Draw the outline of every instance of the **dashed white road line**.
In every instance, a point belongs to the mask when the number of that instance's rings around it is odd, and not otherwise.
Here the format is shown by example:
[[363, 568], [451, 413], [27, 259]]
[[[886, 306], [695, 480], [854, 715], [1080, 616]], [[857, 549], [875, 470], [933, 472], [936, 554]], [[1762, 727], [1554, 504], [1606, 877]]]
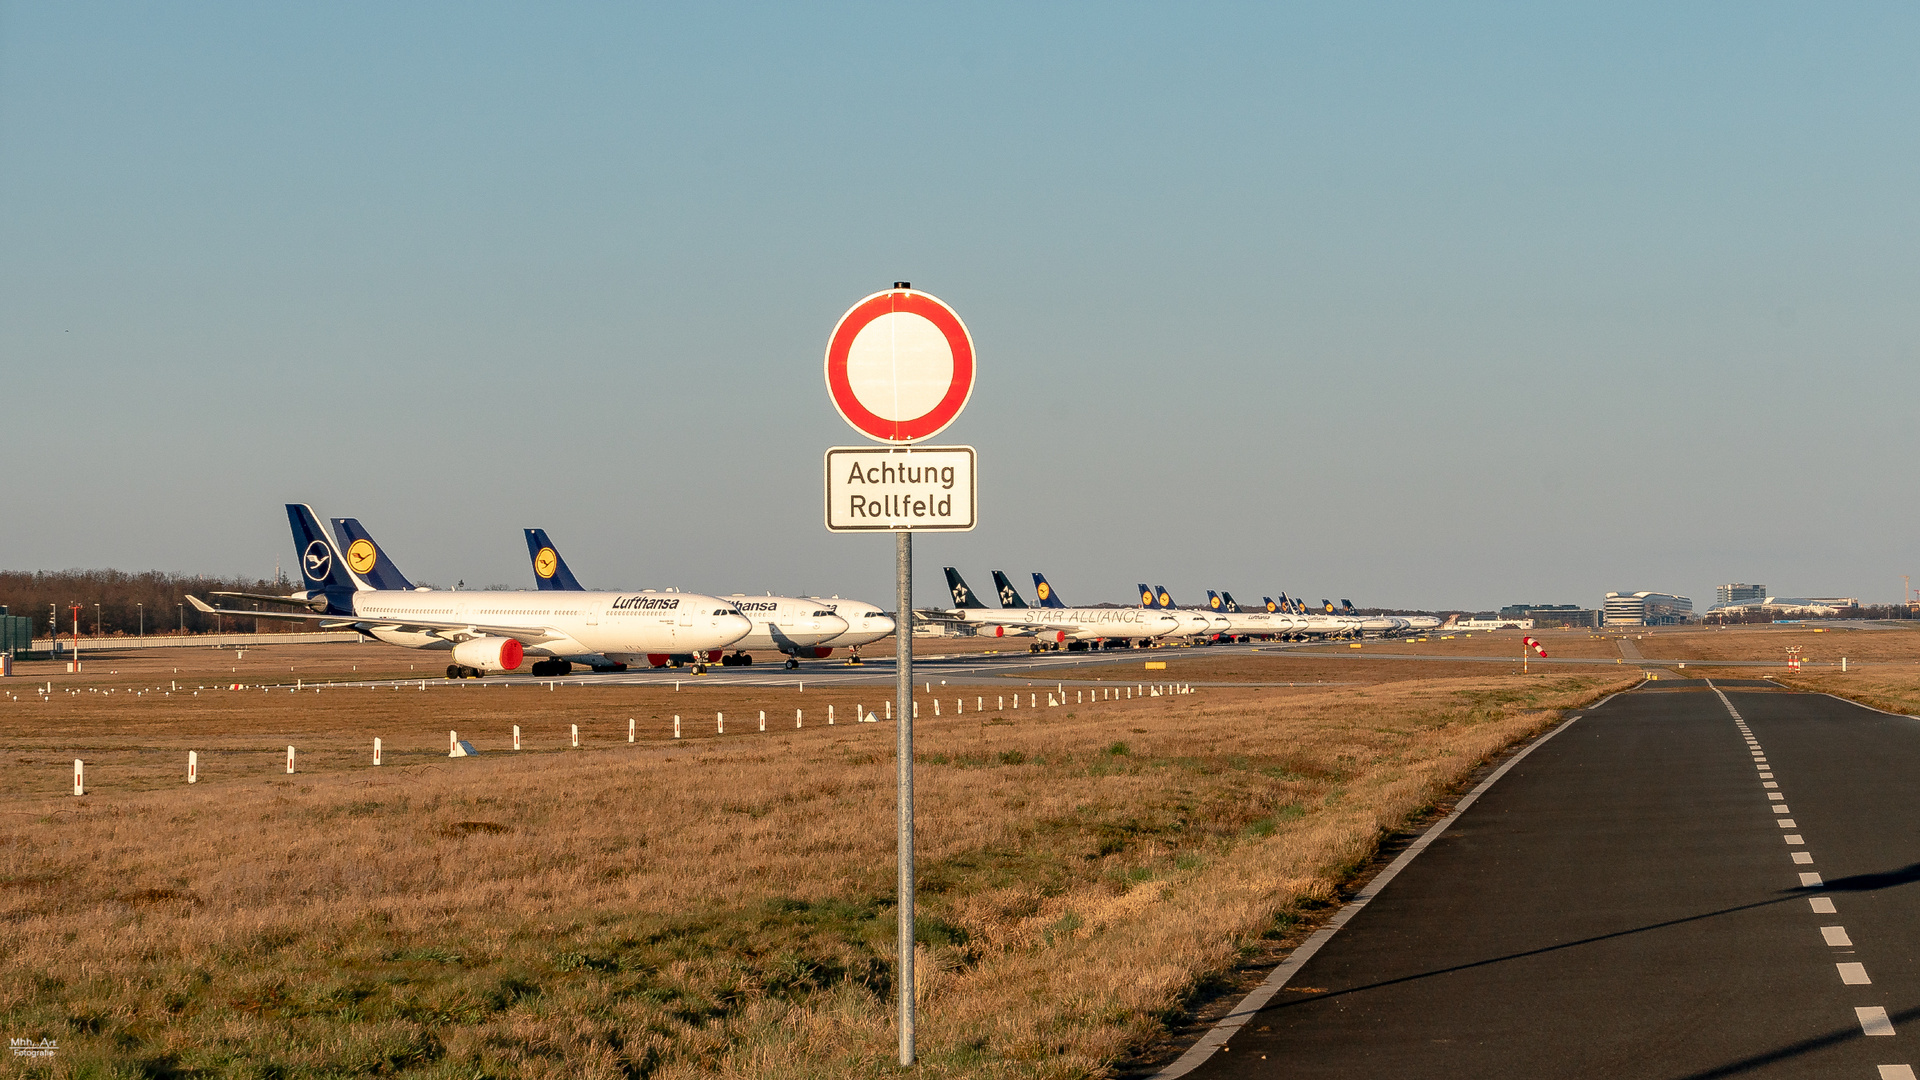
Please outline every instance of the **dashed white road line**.
[[1811, 864], [1813, 861], [1813, 857], [1810, 852], [1802, 851], [1791, 852], [1792, 861], [1796, 864]]
[[1821, 886], [1823, 882], [1820, 874], [1816, 872], [1800, 873], [1799, 876], [1800, 886], [1808, 888]]
[[1835, 914], [1836, 910], [1833, 899], [1827, 897], [1811, 897], [1809, 901], [1811, 909], [1814, 913], [1827, 914]]
[[1803, 835], [1798, 834], [1789, 834], [1782, 838], [1789, 845], [1802, 845], [1805, 843]]
[[1872, 981], [1866, 972], [1863, 964], [1856, 962], [1842, 962], [1835, 965], [1844, 985], [1870, 985]]
[[[1870, 1007], [1856, 1007], [1855, 1012], [1865, 1036], [1891, 1037], [1896, 1033], [1884, 1007], [1874, 1006]], [[1886, 1075], [1883, 1068], [1882, 1075]]]
[[1878, 1067], [1880, 1080], [1920, 1080], [1911, 1065], [1904, 1064], [1882, 1065]]
[[1835, 947], [1850, 947], [1852, 942], [1844, 927], [1840, 926], [1822, 926], [1820, 930], [1826, 944]]

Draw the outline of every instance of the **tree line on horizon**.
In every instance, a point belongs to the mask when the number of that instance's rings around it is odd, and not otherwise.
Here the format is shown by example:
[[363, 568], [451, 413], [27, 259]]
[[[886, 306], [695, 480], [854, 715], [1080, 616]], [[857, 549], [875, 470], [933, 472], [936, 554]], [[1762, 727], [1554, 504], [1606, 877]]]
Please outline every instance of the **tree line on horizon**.
[[[59, 634], [73, 633], [72, 604], [81, 605], [79, 625], [82, 638], [98, 636], [130, 636], [140, 633], [144, 610], [144, 632], [148, 635], [226, 632], [293, 632], [315, 629], [315, 623], [202, 615], [185, 601], [189, 593], [207, 600], [213, 591], [284, 594], [292, 590], [289, 582], [260, 579], [230, 578], [151, 571], [132, 573], [123, 571], [74, 569], [61, 571], [0, 571], [0, 605], [9, 615], [33, 619], [35, 637], [47, 635], [50, 615], [57, 609]], [[250, 606], [251, 602], [228, 602], [224, 606]]]

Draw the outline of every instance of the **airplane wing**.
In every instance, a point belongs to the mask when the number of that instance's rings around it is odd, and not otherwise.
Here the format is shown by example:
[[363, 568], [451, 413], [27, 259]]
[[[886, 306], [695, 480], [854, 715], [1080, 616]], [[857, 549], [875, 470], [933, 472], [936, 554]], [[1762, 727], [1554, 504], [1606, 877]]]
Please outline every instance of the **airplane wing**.
[[323, 610], [326, 602], [324, 598], [304, 599], [295, 596], [216, 591], [209, 594], [215, 596], [277, 603], [298, 606], [308, 606], [318, 610]]
[[539, 645], [568, 636], [549, 628], [502, 626], [450, 620], [428, 620], [413, 618], [402, 620], [352, 619], [312, 612], [305, 613], [215, 608], [190, 595], [186, 598], [200, 613], [249, 618], [270, 618], [300, 620], [324, 619], [323, 627], [330, 629], [352, 629], [368, 632], [379, 630], [398, 632], [422, 632], [435, 634], [452, 642], [469, 637], [489, 636], [514, 638], [524, 644]]

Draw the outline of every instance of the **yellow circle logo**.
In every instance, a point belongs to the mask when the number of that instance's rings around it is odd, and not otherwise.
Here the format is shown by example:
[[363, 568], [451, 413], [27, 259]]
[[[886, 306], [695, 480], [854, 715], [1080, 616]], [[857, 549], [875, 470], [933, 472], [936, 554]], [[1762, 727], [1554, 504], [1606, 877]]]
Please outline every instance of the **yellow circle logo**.
[[1164, 606], [1171, 607], [1172, 605], [1169, 593], [1162, 592], [1159, 597], [1159, 602]]
[[1221, 602], [1217, 596], [1212, 598], [1210, 602], [1212, 607], [1217, 610], [1221, 607]]
[[1142, 592], [1142, 600], [1143, 606], [1151, 606], [1153, 602], [1153, 597], [1151, 592]]
[[374, 544], [369, 539], [361, 538], [352, 543], [347, 552], [348, 567], [355, 573], [364, 575], [372, 570], [377, 558], [377, 551]]
[[1044, 581], [1039, 584], [1037, 593], [1040, 599], [1045, 600], [1050, 597], [1050, 586]]
[[556, 552], [550, 547], [542, 547], [534, 558], [534, 567], [538, 576], [543, 579], [551, 579], [556, 571], [558, 560]]

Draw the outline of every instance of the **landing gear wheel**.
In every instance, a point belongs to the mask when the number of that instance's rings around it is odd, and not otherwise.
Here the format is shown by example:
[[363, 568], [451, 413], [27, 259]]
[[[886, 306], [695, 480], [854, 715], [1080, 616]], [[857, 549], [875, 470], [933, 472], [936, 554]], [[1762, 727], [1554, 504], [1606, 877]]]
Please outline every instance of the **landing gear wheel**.
[[784, 665], [787, 670], [795, 670], [800, 666], [799, 661], [795, 658], [789, 658]]
[[457, 679], [462, 677], [463, 669], [458, 665], [448, 665], [446, 672], [446, 678], [451, 679]]
[[699, 663], [693, 665], [692, 672], [695, 675], [703, 675], [707, 673], [707, 665]]
[[743, 653], [740, 661], [743, 666], [751, 666], [754, 661], [752, 655]]

